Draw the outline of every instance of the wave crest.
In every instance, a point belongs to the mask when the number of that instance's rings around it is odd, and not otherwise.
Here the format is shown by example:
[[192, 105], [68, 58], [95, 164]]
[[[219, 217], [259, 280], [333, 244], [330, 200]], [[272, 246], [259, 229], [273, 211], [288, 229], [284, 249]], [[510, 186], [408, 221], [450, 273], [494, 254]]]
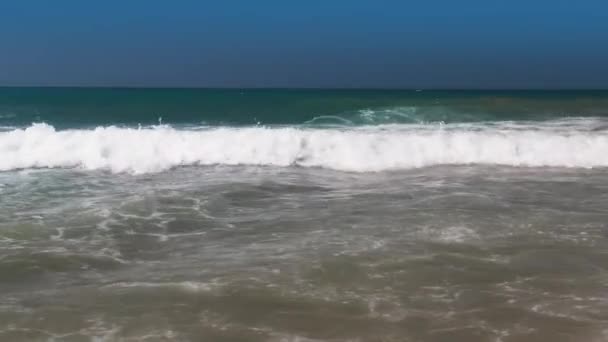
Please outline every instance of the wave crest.
[[75, 167], [92, 170], [100, 169], [137, 174], [161, 171], [184, 165], [258, 165], [320, 167], [344, 171], [363, 172], [404, 169], [436, 165], [490, 164], [516, 166], [589, 167], [608, 167], [608, 133], [604, 131], [523, 127], [480, 126], [456, 126], [445, 129], [440, 126], [423, 127], [411, 126], [381, 126], [352, 129], [321, 129], [286, 127], [254, 127], [238, 128], [222, 127], [199, 130], [177, 129], [167, 126], [138, 129], [134, 128], [102, 127], [91, 129], [57, 131], [48, 124], [35, 124], [27, 128], [0, 132], [0, 170], [36, 168], [68, 168]]

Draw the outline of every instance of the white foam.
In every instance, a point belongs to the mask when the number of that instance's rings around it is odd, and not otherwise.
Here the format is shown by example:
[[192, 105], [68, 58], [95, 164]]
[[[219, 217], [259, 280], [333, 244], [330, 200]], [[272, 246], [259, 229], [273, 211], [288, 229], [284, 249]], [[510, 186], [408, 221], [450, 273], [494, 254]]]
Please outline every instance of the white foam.
[[438, 240], [448, 243], [461, 243], [466, 242], [471, 240], [475, 240], [479, 239], [478, 234], [472, 229], [466, 227], [458, 226], [449, 227], [444, 229], [439, 232]]
[[188, 281], [182, 282], [153, 283], [149, 282], [122, 282], [110, 284], [103, 287], [103, 288], [112, 289], [118, 288], [122, 289], [133, 288], [162, 288], [173, 289], [181, 291], [190, 293], [205, 292], [212, 291], [214, 284], [210, 283], [204, 283]]
[[76, 167], [91, 170], [102, 169], [136, 174], [162, 171], [179, 165], [258, 165], [320, 167], [346, 171], [362, 172], [403, 169], [445, 164], [488, 164], [518, 166], [586, 167], [608, 167], [608, 132], [565, 128], [556, 129], [521, 126], [516, 128], [499, 126], [438, 126], [426, 127], [411, 125], [340, 129], [322, 129], [287, 127], [210, 128], [203, 130], [187, 130], [161, 126], [142, 129], [111, 127], [100, 127], [88, 130], [68, 130], [58, 131], [46, 124], [35, 124], [27, 128], [0, 132], [0, 170], [39, 168], [67, 168]]

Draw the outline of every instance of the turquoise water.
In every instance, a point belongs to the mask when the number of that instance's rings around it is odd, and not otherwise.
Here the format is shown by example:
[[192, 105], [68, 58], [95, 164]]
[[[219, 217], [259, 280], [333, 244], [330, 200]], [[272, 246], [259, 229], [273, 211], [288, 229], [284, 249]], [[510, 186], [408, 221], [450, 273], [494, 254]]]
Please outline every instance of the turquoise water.
[[0, 126], [22, 126], [37, 122], [45, 122], [59, 128], [67, 128], [103, 125], [146, 125], [157, 124], [160, 117], [164, 123], [194, 125], [281, 125], [314, 124], [359, 125], [372, 124], [442, 122], [446, 123], [505, 120], [542, 120], [566, 117], [589, 116], [608, 116], [608, 91], [427, 91], [405, 90], [292, 90], [250, 89], [237, 90], [205, 89], [129, 89], [83, 88], [0, 88]]

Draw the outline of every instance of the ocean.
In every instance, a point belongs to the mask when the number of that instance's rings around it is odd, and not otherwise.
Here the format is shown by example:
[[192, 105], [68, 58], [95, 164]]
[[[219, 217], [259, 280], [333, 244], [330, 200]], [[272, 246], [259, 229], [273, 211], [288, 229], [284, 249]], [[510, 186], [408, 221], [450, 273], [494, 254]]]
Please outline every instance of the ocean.
[[607, 341], [608, 333], [608, 91], [493, 91], [192, 89], [0, 88], [0, 341], [448, 341], [452, 342]]

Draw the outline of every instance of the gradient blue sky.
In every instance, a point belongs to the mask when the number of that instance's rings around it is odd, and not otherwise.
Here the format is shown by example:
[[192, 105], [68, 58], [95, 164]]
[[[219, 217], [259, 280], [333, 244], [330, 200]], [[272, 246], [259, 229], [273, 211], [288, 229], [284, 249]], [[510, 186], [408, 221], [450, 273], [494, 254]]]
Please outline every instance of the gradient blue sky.
[[387, 0], [261, 1], [119, 0], [92, 1], [74, 0], [3, 0], [0, 4], [0, 85], [150, 86], [255, 87], [384, 87], [431, 88], [608, 88], [608, 1], [584, 0], [484, 0], [449, 1], [445, 0], [391, 1]]

